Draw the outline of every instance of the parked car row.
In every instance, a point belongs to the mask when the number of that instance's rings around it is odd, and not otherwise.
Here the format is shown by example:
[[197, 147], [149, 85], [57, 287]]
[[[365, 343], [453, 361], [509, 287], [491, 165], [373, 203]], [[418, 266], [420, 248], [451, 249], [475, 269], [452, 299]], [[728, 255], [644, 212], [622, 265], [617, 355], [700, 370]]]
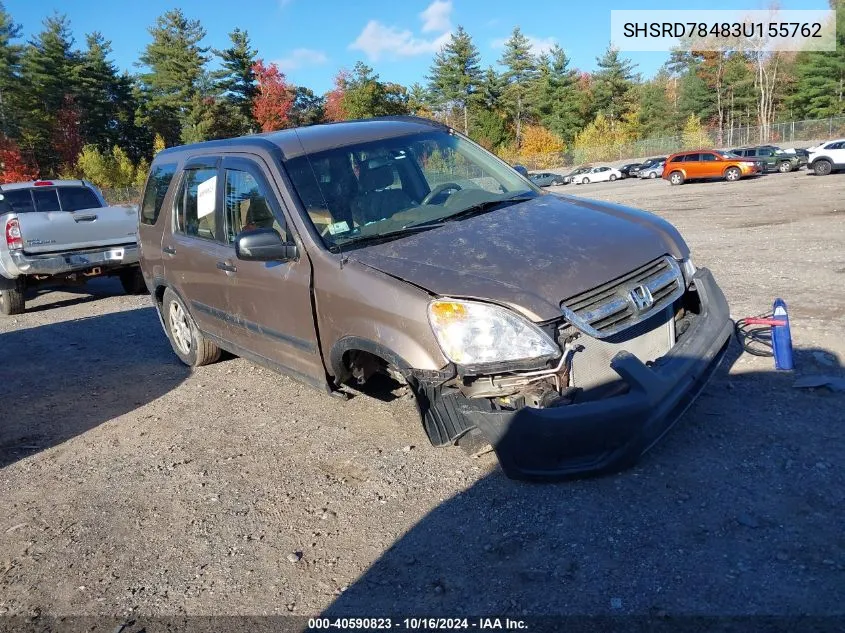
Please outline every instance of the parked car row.
[[835, 139], [808, 149], [783, 149], [774, 145], [766, 145], [728, 149], [701, 149], [675, 153], [668, 157], [652, 157], [640, 163], [629, 163], [618, 167], [586, 165], [579, 167], [564, 175], [549, 172], [537, 173], [530, 176], [533, 182], [541, 187], [570, 184], [587, 184], [592, 182], [611, 181], [627, 178], [651, 179], [662, 178], [675, 185], [694, 180], [723, 178], [728, 181], [735, 181], [744, 177], [774, 172], [787, 173], [807, 167], [817, 175], [826, 175], [835, 171], [845, 169], [845, 139]]

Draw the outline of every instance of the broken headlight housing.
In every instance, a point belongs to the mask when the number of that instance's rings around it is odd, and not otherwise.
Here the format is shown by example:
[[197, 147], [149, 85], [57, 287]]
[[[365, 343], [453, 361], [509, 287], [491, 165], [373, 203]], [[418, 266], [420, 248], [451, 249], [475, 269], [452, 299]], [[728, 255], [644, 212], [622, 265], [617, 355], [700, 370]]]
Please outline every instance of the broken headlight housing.
[[549, 336], [528, 320], [512, 311], [495, 305], [480, 302], [449, 299], [440, 299], [430, 302], [428, 309], [428, 318], [438, 342], [445, 356], [453, 363], [463, 366], [471, 366], [502, 362], [554, 358], [560, 355], [560, 349]]

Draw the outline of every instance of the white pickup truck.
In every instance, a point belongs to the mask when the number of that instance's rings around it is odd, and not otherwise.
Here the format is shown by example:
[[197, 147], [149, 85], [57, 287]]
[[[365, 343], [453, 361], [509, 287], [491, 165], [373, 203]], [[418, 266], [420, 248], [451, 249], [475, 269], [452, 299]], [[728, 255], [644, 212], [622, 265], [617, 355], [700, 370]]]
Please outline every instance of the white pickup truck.
[[25, 308], [25, 294], [28, 288], [38, 285], [54, 283], [79, 283], [93, 277], [108, 275], [118, 276], [126, 292], [132, 294], [147, 292], [138, 265], [137, 229], [138, 225], [137, 209], [129, 206], [108, 206], [101, 194], [91, 183], [79, 180], [38, 180], [29, 182], [0, 185], [0, 225], [4, 233], [0, 241], [0, 313], [8, 315], [22, 313]]

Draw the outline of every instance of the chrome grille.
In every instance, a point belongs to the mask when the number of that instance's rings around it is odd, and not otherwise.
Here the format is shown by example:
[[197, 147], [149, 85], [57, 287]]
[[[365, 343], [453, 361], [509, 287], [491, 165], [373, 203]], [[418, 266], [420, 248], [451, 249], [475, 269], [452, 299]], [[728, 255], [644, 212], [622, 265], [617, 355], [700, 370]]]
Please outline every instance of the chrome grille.
[[645, 320], [673, 303], [684, 291], [683, 275], [679, 266], [673, 258], [667, 256], [655, 260], [623, 276], [562, 302], [561, 310], [568, 321], [587, 335], [597, 338], [607, 338]]

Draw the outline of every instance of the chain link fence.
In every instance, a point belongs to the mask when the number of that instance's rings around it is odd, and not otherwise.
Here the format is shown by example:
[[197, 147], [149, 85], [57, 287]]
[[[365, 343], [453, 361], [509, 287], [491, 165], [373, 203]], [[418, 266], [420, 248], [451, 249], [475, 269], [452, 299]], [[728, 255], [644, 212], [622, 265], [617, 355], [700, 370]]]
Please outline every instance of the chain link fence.
[[698, 138], [684, 137], [680, 135], [650, 138], [629, 142], [574, 148], [564, 152], [517, 156], [515, 161], [508, 155], [509, 162], [520, 163], [530, 170], [558, 169], [598, 161], [610, 162], [665, 155], [688, 148], [709, 147], [729, 149], [744, 146], [771, 143], [787, 148], [794, 144], [806, 144], [838, 137], [845, 137], [845, 116], [816, 120], [806, 120], [774, 123], [767, 126], [739, 126], [727, 127], [721, 130], [713, 126], [704, 128]]
[[138, 187], [123, 187], [121, 188], [107, 188], [101, 189], [103, 196], [109, 205], [139, 205], [141, 198], [141, 189]]

